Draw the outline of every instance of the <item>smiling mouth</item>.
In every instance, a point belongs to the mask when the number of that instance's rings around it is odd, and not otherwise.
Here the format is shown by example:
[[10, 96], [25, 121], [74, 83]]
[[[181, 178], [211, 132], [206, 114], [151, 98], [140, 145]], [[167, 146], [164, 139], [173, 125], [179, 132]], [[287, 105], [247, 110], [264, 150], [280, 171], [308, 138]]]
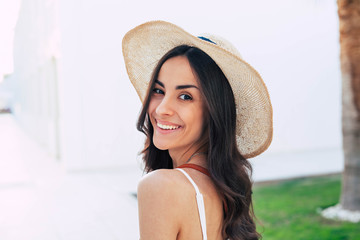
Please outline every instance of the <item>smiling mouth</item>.
[[180, 128], [180, 126], [168, 125], [162, 124], [158, 122], [157, 121], [157, 126], [162, 129], [165, 130], [174, 130]]

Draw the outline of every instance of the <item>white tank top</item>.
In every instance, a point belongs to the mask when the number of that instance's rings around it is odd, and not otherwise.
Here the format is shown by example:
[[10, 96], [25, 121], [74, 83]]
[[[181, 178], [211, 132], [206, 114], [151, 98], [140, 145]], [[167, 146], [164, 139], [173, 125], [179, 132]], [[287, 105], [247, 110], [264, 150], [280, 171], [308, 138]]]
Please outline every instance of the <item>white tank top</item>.
[[203, 198], [203, 196], [200, 192], [197, 186], [190, 176], [182, 169], [176, 168], [176, 170], [178, 170], [184, 174], [193, 186], [196, 192], [196, 198], [198, 210], [200, 221], [202, 231], [203, 239], [203, 240], [207, 240], [206, 222], [205, 211], [205, 206]]

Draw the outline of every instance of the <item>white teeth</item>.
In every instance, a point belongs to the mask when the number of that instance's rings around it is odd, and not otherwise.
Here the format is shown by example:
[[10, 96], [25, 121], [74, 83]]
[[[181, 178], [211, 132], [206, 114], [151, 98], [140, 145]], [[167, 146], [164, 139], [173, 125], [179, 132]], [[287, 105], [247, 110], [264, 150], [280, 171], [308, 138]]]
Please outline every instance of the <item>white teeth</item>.
[[178, 126], [164, 125], [157, 122], [157, 126], [161, 128], [161, 129], [170, 130], [176, 129], [180, 127]]

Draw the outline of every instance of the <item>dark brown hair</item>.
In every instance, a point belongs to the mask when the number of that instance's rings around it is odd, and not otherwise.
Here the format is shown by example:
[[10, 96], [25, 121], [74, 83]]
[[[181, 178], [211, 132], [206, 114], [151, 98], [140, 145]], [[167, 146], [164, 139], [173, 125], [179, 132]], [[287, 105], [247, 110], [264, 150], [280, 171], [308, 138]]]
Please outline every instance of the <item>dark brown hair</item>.
[[147, 112], [152, 92], [161, 67], [169, 59], [178, 56], [186, 56], [199, 82], [205, 103], [207, 130], [206, 142], [207, 148], [207, 163], [211, 177], [218, 191], [223, 195], [225, 208], [224, 215], [223, 230], [223, 234], [232, 240], [255, 240], [261, 238], [260, 234], [256, 232], [256, 226], [254, 220], [254, 214], [252, 204], [252, 183], [250, 177], [252, 170], [250, 163], [241, 155], [238, 149], [236, 141], [236, 109], [234, 97], [231, 87], [227, 79], [221, 70], [211, 57], [198, 48], [185, 45], [181, 45], [169, 51], [158, 63], [153, 73], [145, 100], [137, 124], [137, 129], [145, 134], [147, 137], [144, 150], [142, 152], [145, 165], [145, 171], [148, 172], [158, 169], [164, 168], [169, 169], [173, 168], [172, 160], [167, 150], [161, 150], [156, 148], [153, 142], [153, 132], [154, 130]]

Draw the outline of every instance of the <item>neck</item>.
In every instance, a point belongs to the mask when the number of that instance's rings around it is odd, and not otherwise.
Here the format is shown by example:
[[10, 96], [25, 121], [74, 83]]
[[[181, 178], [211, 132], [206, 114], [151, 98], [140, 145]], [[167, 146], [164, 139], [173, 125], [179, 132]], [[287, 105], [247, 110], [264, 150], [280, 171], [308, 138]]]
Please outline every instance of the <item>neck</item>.
[[169, 154], [172, 159], [173, 165], [174, 169], [175, 168], [182, 165], [186, 163], [193, 163], [206, 167], [206, 153], [200, 149], [197, 149], [193, 150], [189, 149], [189, 150], [184, 152], [184, 151], [169, 150]]

